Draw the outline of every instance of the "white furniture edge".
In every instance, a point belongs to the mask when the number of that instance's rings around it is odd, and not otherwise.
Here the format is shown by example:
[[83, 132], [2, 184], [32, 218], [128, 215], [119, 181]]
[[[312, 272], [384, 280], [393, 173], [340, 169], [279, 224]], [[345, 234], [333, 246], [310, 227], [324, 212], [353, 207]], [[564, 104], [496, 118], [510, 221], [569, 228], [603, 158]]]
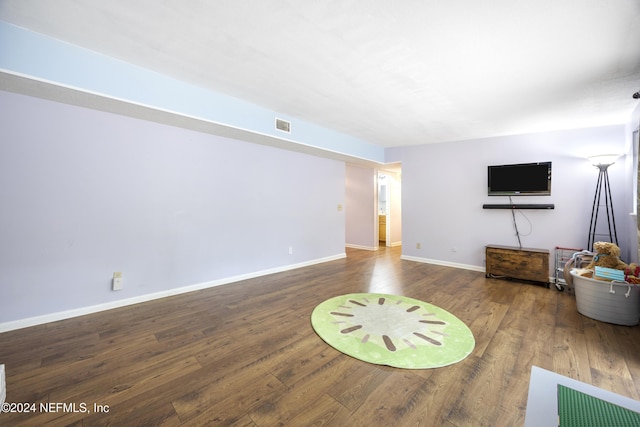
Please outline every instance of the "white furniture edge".
[[624, 396], [561, 375], [532, 365], [530, 380], [526, 411], [525, 420], [525, 427], [558, 427], [557, 385], [559, 384], [636, 412], [640, 412], [640, 402]]

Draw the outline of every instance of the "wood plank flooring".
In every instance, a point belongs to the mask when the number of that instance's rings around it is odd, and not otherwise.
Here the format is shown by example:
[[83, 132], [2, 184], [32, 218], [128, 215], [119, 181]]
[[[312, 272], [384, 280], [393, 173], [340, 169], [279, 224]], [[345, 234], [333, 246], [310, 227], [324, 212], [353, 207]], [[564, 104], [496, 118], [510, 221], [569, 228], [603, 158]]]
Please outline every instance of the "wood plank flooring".
[[[483, 273], [400, 260], [400, 248], [383, 248], [376, 252], [348, 249], [346, 259], [81, 317], [0, 334], [0, 363], [6, 364], [7, 402], [38, 404], [36, 413], [0, 413], [0, 425], [121, 426], [313, 426], [516, 426], [524, 424], [530, 369], [534, 365], [640, 400], [640, 327], [622, 327], [594, 321], [577, 313], [573, 294], [533, 285], [485, 278]], [[404, 370], [364, 363], [337, 352], [314, 334], [309, 315], [315, 306], [331, 296], [356, 292], [372, 292], [402, 294], [434, 304], [456, 315], [470, 327], [477, 341], [473, 353], [460, 363], [432, 370]], [[77, 413], [63, 407], [49, 413], [39, 410], [40, 403], [75, 404]]]

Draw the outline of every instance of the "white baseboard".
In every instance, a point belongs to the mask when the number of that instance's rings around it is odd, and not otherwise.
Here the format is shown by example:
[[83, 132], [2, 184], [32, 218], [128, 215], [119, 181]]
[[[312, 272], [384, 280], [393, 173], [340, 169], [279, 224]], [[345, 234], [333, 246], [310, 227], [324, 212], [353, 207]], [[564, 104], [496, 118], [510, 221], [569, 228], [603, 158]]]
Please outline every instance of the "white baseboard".
[[[374, 251], [378, 250], [381, 246], [383, 247], [385, 245], [376, 246], [366, 246], [350, 244], [346, 244], [345, 246], [349, 248], [357, 249]], [[402, 245], [402, 244], [401, 240], [400, 242], [395, 242], [390, 244], [389, 246], [392, 247], [397, 247]]]
[[466, 264], [437, 260], [411, 256], [405, 255], [401, 255], [401, 259], [411, 261], [444, 266], [462, 269], [475, 271], [482, 272], [486, 272], [485, 267]]
[[347, 253], [342, 253], [336, 255], [304, 262], [235, 276], [158, 292], [115, 301], [86, 307], [43, 315], [4, 323], [0, 323], [0, 333], [76, 317], [135, 304], [172, 296], [204, 289], [268, 275], [322, 263], [345, 258]]
[[[468, 270], [481, 272], [486, 273], [486, 268], [484, 267], [472, 265], [451, 262], [424, 258], [405, 255], [401, 255], [401, 259], [405, 260], [425, 263], [450, 267]], [[553, 285], [555, 278], [550, 276], [549, 279], [549, 283]]]
[[378, 247], [374, 247], [358, 245], [351, 244], [347, 244], [344, 246], [350, 248], [354, 249], [358, 249], [365, 250], [374, 251], [378, 250]]

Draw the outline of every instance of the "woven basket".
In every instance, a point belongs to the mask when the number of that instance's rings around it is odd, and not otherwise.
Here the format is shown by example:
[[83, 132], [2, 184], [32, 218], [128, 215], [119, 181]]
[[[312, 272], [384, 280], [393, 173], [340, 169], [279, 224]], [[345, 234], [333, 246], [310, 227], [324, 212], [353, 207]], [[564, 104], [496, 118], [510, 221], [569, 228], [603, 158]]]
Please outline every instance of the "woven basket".
[[621, 282], [612, 282], [597, 280], [577, 275], [574, 271], [571, 270], [578, 312], [593, 319], [614, 324], [631, 326], [639, 324], [640, 319], [640, 287], [633, 284]]

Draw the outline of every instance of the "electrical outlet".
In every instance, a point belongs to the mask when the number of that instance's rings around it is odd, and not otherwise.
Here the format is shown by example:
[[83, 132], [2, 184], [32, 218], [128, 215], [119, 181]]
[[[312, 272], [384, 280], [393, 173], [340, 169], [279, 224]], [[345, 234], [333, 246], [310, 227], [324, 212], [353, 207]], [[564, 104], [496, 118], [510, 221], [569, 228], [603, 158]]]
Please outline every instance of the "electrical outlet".
[[293, 254], [293, 248], [291, 245], [288, 249], [288, 254], [291, 255]]
[[122, 290], [123, 286], [123, 283], [122, 272], [114, 272], [112, 282], [112, 289], [113, 291]]
[[421, 243], [416, 243], [416, 249], [421, 249]]

